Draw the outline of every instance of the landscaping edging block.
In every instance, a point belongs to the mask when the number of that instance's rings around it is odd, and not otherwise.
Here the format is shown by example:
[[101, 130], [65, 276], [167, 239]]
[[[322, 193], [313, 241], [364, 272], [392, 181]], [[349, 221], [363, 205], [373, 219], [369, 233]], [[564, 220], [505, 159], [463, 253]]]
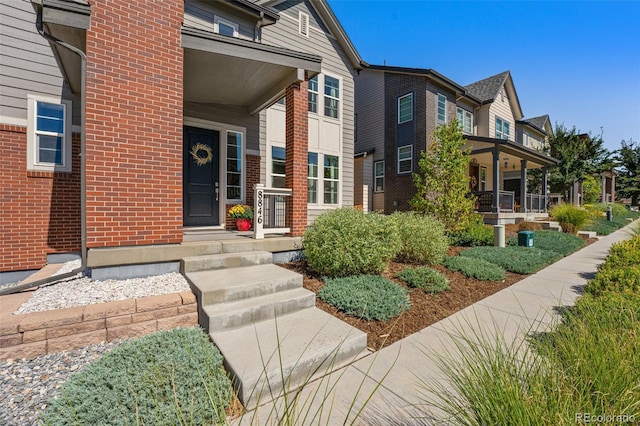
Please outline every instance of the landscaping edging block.
[[160, 330], [166, 330], [181, 326], [196, 326], [198, 322], [196, 297], [191, 291], [133, 299], [19, 315], [3, 312], [0, 330], [0, 360], [12, 358], [23, 358], [75, 349], [94, 343], [124, 338], [139, 337]]

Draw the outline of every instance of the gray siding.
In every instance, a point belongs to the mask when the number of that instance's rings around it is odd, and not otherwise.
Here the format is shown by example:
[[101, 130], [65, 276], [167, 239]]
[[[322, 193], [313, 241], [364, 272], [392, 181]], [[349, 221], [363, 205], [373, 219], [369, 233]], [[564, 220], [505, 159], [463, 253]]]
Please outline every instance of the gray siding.
[[[342, 156], [341, 160], [342, 166], [342, 205], [351, 207], [353, 203], [354, 119], [354, 85], [355, 71], [351, 68], [349, 60], [333, 36], [329, 34], [321, 23], [317, 14], [308, 0], [291, 0], [279, 4], [274, 7], [281, 13], [281, 18], [277, 24], [265, 27], [262, 34], [262, 43], [290, 48], [294, 50], [312, 53], [322, 56], [322, 72], [342, 77]], [[298, 14], [299, 10], [309, 14], [310, 35], [306, 37], [298, 33]], [[309, 216], [310, 221], [325, 210], [315, 210], [309, 209]], [[263, 139], [260, 143], [266, 143]]]
[[72, 100], [73, 104], [73, 123], [79, 123], [79, 101], [74, 98], [64, 80], [49, 43], [37, 33], [35, 26], [36, 16], [35, 10], [29, 0], [0, 0], [0, 120], [12, 122], [26, 122], [27, 116], [27, 95], [32, 94]]
[[250, 21], [239, 16], [224, 5], [224, 2], [209, 2], [194, 0], [185, 0], [184, 25], [212, 32], [214, 31], [214, 15], [224, 19], [238, 24], [238, 38], [253, 40], [254, 38], [256, 21]]
[[246, 109], [224, 105], [206, 104], [191, 102], [184, 102], [184, 116], [187, 117], [205, 120], [212, 120], [217, 122], [246, 128], [246, 149], [251, 150], [259, 150], [259, 116], [248, 116]]
[[[379, 71], [365, 70], [361, 71], [360, 75], [356, 76], [355, 111], [358, 117], [358, 121], [357, 136], [355, 144], [355, 153], [368, 151], [375, 148], [374, 161], [384, 160], [384, 131], [385, 127], [384, 118], [384, 73]], [[373, 185], [373, 182], [367, 182], [367, 184]]]

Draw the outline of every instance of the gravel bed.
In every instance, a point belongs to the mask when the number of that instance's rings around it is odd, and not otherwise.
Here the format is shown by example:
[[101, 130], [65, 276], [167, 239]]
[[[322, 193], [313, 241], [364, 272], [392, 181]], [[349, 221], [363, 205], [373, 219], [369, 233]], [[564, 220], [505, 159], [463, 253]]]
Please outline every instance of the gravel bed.
[[65, 281], [41, 287], [33, 293], [31, 297], [19, 308], [13, 314], [23, 314], [100, 303], [181, 292], [190, 290], [188, 283], [181, 274], [177, 272], [143, 278], [136, 278], [124, 280], [116, 280], [94, 281], [87, 277]]
[[107, 343], [93, 344], [81, 349], [39, 356], [34, 358], [18, 359], [11, 359], [0, 362], [0, 424], [10, 426], [31, 426], [37, 424], [40, 419], [39, 412], [46, 408], [48, 399], [60, 394], [60, 389], [73, 373], [80, 371], [87, 365], [96, 360], [103, 354], [119, 345], [124, 341], [114, 341]]

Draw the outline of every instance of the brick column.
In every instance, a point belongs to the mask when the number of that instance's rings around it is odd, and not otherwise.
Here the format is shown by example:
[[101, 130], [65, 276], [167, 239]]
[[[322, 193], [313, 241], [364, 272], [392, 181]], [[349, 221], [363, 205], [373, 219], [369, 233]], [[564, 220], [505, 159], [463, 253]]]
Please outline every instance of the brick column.
[[87, 63], [86, 111], [87, 246], [92, 247], [177, 243], [182, 241], [183, 52], [180, 33], [184, 12], [184, 0], [93, 0], [91, 10], [91, 26], [86, 35]]
[[292, 198], [287, 206], [286, 219], [291, 229], [291, 236], [301, 236], [306, 228], [307, 224], [308, 158], [308, 81], [303, 82], [295, 83], [288, 87], [286, 93], [286, 187], [292, 189]]

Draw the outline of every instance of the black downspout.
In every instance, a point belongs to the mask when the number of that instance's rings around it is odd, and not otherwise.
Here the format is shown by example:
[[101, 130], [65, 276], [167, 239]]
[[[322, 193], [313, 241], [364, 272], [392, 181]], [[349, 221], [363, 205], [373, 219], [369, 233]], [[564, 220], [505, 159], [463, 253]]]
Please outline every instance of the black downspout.
[[71, 51], [79, 56], [81, 61], [81, 118], [81, 150], [80, 154], [81, 160], [80, 172], [81, 186], [81, 252], [81, 266], [68, 273], [53, 276], [25, 284], [0, 289], [0, 295], [10, 294], [69, 278], [85, 270], [87, 266], [86, 209], [86, 163], [85, 148], [86, 144], [85, 129], [86, 103], [86, 56], [83, 51], [45, 32], [42, 20], [42, 16], [45, 0], [42, 0], [42, 3], [38, 10], [36, 25], [38, 33], [46, 39]]

